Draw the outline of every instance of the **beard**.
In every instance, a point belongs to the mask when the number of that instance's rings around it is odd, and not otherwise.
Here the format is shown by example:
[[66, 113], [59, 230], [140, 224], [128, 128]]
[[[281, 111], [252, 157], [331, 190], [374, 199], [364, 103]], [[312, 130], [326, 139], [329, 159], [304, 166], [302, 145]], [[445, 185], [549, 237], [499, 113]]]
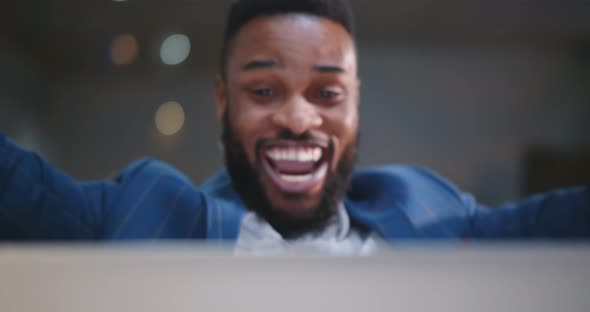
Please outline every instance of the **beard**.
[[[244, 146], [240, 143], [229, 121], [228, 112], [223, 117], [223, 126], [222, 139], [224, 146], [224, 154], [226, 167], [231, 178], [233, 186], [241, 197], [247, 208], [266, 220], [272, 227], [286, 239], [291, 239], [306, 232], [321, 229], [336, 212], [347, 191], [351, 175], [355, 165], [357, 157], [358, 135], [353, 142], [345, 146], [341, 159], [334, 170], [332, 165], [334, 148], [332, 143], [330, 156], [331, 160], [328, 161], [329, 168], [319, 202], [311, 209], [311, 213], [304, 216], [297, 216], [286, 214], [284, 209], [275, 208], [265, 191], [261, 178], [263, 171], [261, 161], [258, 156], [255, 165], [249, 162]], [[310, 134], [296, 135], [288, 131], [284, 131], [275, 139], [298, 140], [305, 141], [310, 138]], [[284, 200], [296, 202], [306, 194], [282, 194]]]

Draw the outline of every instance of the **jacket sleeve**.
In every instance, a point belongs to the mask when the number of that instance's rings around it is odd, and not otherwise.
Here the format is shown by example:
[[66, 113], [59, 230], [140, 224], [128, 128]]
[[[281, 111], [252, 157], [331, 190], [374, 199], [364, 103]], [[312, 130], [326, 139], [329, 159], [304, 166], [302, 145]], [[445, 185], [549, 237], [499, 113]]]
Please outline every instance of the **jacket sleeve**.
[[544, 194], [536, 195], [518, 203], [509, 204], [491, 209], [477, 203], [472, 196], [465, 194], [461, 196], [463, 201], [467, 208], [473, 237], [494, 239], [511, 238], [567, 239], [584, 238], [590, 238], [590, 187], [577, 187], [566, 189], [557, 190]]
[[106, 182], [80, 183], [53, 167], [39, 156], [20, 147], [0, 132], [0, 241], [13, 240], [52, 240], [79, 239], [88, 240], [97, 238], [99, 234], [102, 212], [103, 208], [116, 191], [116, 182]]

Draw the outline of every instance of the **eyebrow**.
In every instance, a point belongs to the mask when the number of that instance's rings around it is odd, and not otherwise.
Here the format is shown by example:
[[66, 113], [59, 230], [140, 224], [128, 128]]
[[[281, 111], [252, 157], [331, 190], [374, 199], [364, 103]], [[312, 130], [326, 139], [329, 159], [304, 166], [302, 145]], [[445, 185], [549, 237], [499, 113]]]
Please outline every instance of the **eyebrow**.
[[282, 64], [275, 60], [254, 60], [247, 63], [241, 67], [242, 71], [246, 71], [260, 69], [278, 67], [282, 67]]
[[[246, 71], [271, 68], [284, 67], [284, 65], [278, 61], [268, 59], [270, 60], [254, 60], [247, 63], [241, 67], [242, 71]], [[314, 65], [311, 70], [321, 73], [345, 73], [346, 71], [344, 68], [336, 65]]]
[[334, 65], [315, 65], [314, 67], [313, 65], [313, 70], [317, 72], [324, 73], [344, 73], [347, 71], [342, 67]]

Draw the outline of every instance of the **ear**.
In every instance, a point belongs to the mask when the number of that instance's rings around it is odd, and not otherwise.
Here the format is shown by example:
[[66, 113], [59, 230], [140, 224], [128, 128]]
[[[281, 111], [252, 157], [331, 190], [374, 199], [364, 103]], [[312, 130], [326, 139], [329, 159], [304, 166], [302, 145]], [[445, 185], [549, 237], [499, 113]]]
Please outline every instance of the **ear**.
[[226, 84], [223, 78], [218, 74], [215, 80], [215, 100], [216, 104], [217, 116], [219, 122], [223, 122], [223, 118], [227, 110], [227, 98], [226, 93], [227, 89]]
[[362, 83], [360, 79], [361, 78], [357, 78], [356, 87], [356, 97], [357, 106], [360, 106], [361, 88]]

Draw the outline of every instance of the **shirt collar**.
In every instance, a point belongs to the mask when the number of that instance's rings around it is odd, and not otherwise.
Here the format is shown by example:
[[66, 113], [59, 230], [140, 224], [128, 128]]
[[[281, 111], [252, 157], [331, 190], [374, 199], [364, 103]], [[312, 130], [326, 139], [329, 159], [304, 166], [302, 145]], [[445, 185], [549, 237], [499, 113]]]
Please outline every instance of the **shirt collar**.
[[[344, 204], [339, 204], [337, 211], [330, 219], [325, 226], [318, 230], [306, 233], [292, 241], [334, 240], [339, 241], [344, 240], [350, 231], [350, 219]], [[285, 241], [281, 234], [280, 234], [264, 219], [253, 212], [249, 212], [243, 219], [240, 232], [240, 236], [246, 236], [251, 239], [264, 240]]]

